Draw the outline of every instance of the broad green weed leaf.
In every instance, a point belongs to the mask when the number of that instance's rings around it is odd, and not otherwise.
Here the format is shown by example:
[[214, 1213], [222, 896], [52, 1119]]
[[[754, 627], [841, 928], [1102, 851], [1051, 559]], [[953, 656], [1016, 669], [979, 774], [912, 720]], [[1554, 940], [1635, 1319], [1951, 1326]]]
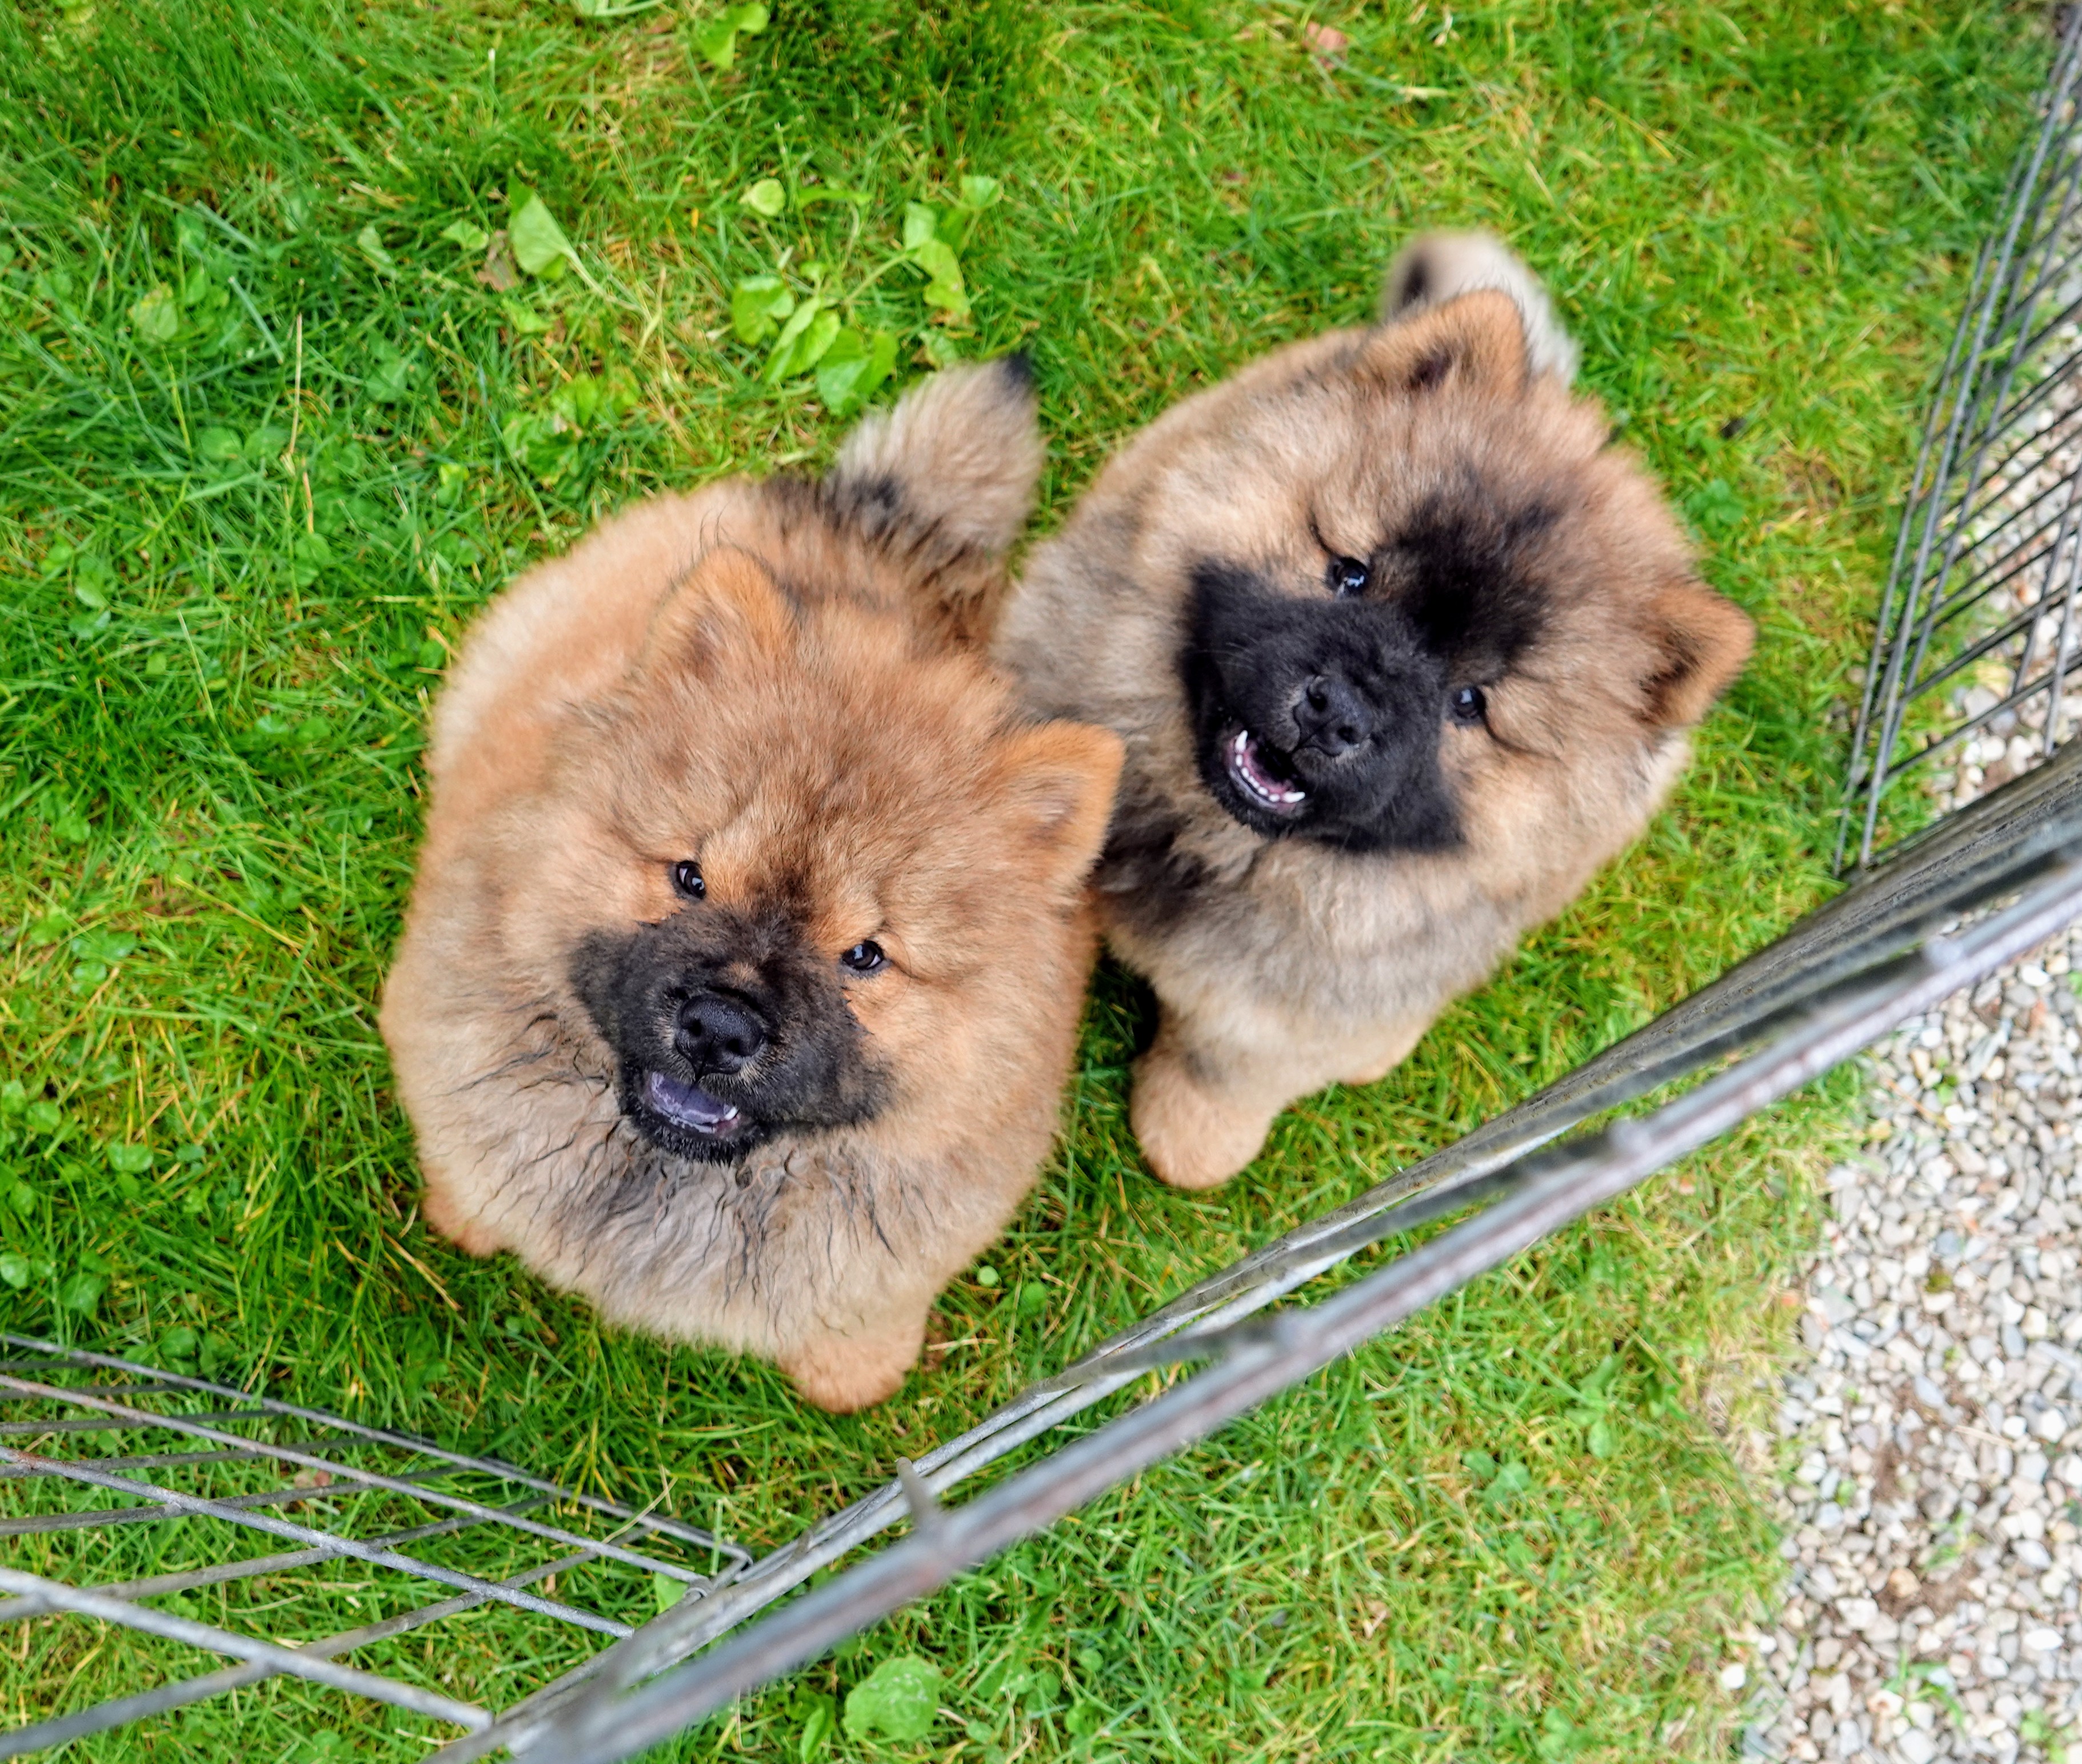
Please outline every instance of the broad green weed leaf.
[[15, 1290], [21, 1290], [28, 1285], [32, 1277], [32, 1270], [27, 1259], [19, 1253], [10, 1251], [0, 1254], [0, 1280]]
[[799, 310], [798, 319], [809, 313], [809, 322], [785, 345], [778, 344], [767, 366], [766, 375], [773, 383], [807, 372], [819, 363], [842, 327], [837, 313], [814, 302]]
[[904, 1656], [882, 1662], [867, 1678], [852, 1690], [845, 1699], [844, 1726], [849, 1737], [863, 1739], [878, 1732], [891, 1741], [908, 1741], [925, 1738], [934, 1723], [943, 1675], [938, 1667], [914, 1656]]
[[651, 1579], [655, 1611], [661, 1614], [678, 1602], [687, 1589], [686, 1584], [662, 1572], [654, 1571]]
[[1590, 1424], [1586, 1434], [1586, 1446], [1592, 1456], [1603, 1459], [1612, 1458], [1616, 1450], [1616, 1434], [1609, 1418], [1601, 1416]]
[[912, 252], [913, 260], [929, 276], [923, 294], [927, 304], [957, 318], [966, 316], [971, 310], [959, 261], [952, 248], [936, 237], [922, 241]]
[[511, 193], [511, 209], [507, 232], [515, 262], [526, 274], [552, 281], [563, 273], [567, 261], [575, 260], [575, 251], [570, 241], [538, 195], [525, 186], [516, 184]]
[[1511, 1462], [1502, 1465], [1485, 1492], [1485, 1498], [1494, 1504], [1501, 1504], [1530, 1488], [1532, 1482], [1530, 1471], [1522, 1462]]
[[897, 345], [893, 335], [879, 331], [869, 338], [851, 326], [838, 330], [816, 368], [817, 393], [829, 415], [841, 420], [858, 411], [887, 379], [894, 366]]
[[502, 314], [517, 335], [533, 335], [545, 333], [551, 328], [552, 321], [523, 302], [508, 297], [501, 298], [500, 306]]
[[402, 401], [409, 392], [411, 378], [416, 365], [405, 357], [395, 357], [381, 361], [364, 378], [363, 388], [369, 397], [379, 403], [394, 403]]
[[798, 209], [804, 209], [821, 202], [841, 201], [853, 204], [858, 206], [864, 205], [871, 200], [868, 192], [846, 187], [828, 185], [815, 185], [799, 192], [795, 200]]
[[396, 274], [396, 265], [383, 243], [378, 229], [372, 223], [363, 227], [356, 237], [356, 245], [378, 271], [387, 275]]
[[[813, 298], [797, 306], [775, 342], [761, 378], [769, 383], [775, 383], [798, 370], [796, 364], [802, 340], [808, 335], [814, 323], [824, 312], [822, 302]], [[824, 346], [828, 347], [830, 338], [827, 336]]]
[[1001, 198], [1001, 188], [999, 179], [983, 175], [967, 175], [960, 179], [959, 205], [972, 212], [979, 211], [993, 205]]
[[739, 200], [742, 205], [767, 218], [778, 218], [787, 207], [787, 192], [780, 180], [770, 177], [756, 181], [743, 192]]
[[544, 485], [552, 484], [576, 463], [578, 454], [577, 433], [567, 427], [559, 428], [554, 420], [532, 412], [523, 412], [509, 418], [501, 428], [502, 440], [522, 466]]
[[913, 201], [906, 204], [903, 228], [904, 248], [909, 252], [916, 252], [920, 247], [937, 237], [938, 213], [932, 206]]
[[613, 372], [607, 376], [577, 375], [558, 388], [547, 403], [550, 414], [575, 428], [613, 422], [636, 403], [635, 387], [626, 375]]
[[62, 1308], [82, 1315], [91, 1315], [96, 1308], [107, 1286], [107, 1277], [98, 1273], [82, 1271], [69, 1277], [60, 1288], [57, 1301]]
[[443, 229], [438, 237], [456, 245], [465, 252], [473, 254], [483, 251], [490, 243], [490, 234], [468, 219], [458, 219]]
[[152, 1160], [151, 1152], [147, 1146], [128, 1143], [115, 1143], [107, 1148], [108, 1160], [112, 1167], [119, 1172], [134, 1175], [143, 1174], [150, 1169]]
[[1695, 522], [1710, 537], [1725, 534], [1739, 524], [1746, 510], [1743, 497], [1725, 480], [1716, 477], [1685, 498], [1684, 507]]
[[733, 330], [740, 342], [755, 346], [773, 335], [779, 323], [792, 316], [796, 302], [778, 276], [765, 273], [740, 281], [732, 293], [731, 312]]
[[942, 369], [955, 365], [964, 359], [960, 346], [954, 337], [944, 331], [936, 330], [929, 333], [924, 340], [924, 349], [935, 367]]
[[734, 64], [738, 36], [758, 34], [765, 29], [769, 20], [769, 7], [759, 0], [727, 6], [713, 19], [696, 27], [692, 36], [698, 52], [719, 71], [727, 71]]
[[25, 1123], [32, 1130], [46, 1134], [56, 1133], [62, 1124], [62, 1113], [57, 1104], [45, 1098], [29, 1103], [24, 1112]]
[[171, 287], [162, 283], [146, 293], [129, 309], [129, 318], [137, 336], [153, 344], [170, 342], [178, 335], [180, 327], [179, 304]]
[[52, 823], [52, 831], [60, 840], [70, 844], [82, 844], [90, 837], [91, 828], [86, 817], [74, 810], [58, 816]]

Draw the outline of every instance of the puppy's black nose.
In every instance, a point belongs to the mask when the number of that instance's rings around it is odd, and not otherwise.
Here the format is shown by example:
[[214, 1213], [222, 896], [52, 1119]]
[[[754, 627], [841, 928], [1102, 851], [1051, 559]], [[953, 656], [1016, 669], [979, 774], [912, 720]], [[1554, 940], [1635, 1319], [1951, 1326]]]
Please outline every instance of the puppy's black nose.
[[1372, 715], [1366, 703], [1355, 687], [1338, 673], [1320, 673], [1308, 679], [1296, 694], [1290, 707], [1299, 738], [1297, 747], [1313, 747], [1330, 758], [1336, 758], [1364, 744], [1371, 732]]
[[677, 1050], [690, 1062], [698, 1075], [735, 1074], [754, 1058], [767, 1043], [769, 1032], [757, 1014], [742, 1002], [713, 993], [700, 994], [681, 1007], [675, 1039]]

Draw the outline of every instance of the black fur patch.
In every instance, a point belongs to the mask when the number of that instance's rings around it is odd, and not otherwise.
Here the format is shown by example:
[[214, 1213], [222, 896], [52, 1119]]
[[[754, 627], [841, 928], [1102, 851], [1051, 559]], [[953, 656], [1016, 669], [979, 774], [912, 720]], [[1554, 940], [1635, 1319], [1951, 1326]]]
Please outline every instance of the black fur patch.
[[1432, 496], [1392, 536], [1373, 559], [1373, 595], [1392, 601], [1408, 614], [1426, 645], [1448, 664], [1459, 682], [1489, 683], [1501, 677], [1538, 638], [1545, 621], [1545, 590], [1528, 568], [1529, 551], [1559, 519], [1558, 511], [1544, 501], [1514, 511], [1498, 509], [1472, 482], [1462, 495]]
[[1406, 380], [1406, 389], [1414, 394], [1427, 390], [1441, 383], [1448, 376], [1454, 365], [1455, 357], [1450, 349], [1443, 347], [1427, 352], [1414, 365]]
[[[732, 1163], [778, 1131], [837, 1127], [870, 1119], [887, 1099], [887, 1074], [874, 1061], [865, 1036], [846, 1005], [836, 965], [801, 938], [794, 916], [778, 905], [745, 912], [704, 902], [691, 904], [655, 924], [588, 934], [571, 958], [572, 985], [617, 1063], [617, 1092], [624, 1119], [655, 1146], [681, 1158]], [[688, 1026], [704, 998], [719, 998], [759, 1026], [765, 1039], [757, 1054], [735, 1070], [704, 1070]], [[660, 1112], [646, 1093], [653, 1073], [737, 1110], [738, 1119], [727, 1134], [710, 1137]]]
[[1420, 251], [1410, 260], [1395, 301], [1396, 309], [1401, 312], [1423, 300], [1430, 285], [1431, 267], [1428, 257]]

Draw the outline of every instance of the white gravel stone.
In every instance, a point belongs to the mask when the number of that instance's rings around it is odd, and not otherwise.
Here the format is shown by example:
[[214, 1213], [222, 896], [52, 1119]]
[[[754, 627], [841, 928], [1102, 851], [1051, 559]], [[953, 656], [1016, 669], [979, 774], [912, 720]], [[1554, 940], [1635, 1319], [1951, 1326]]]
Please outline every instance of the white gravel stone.
[[1806, 1282], [1802, 1336], [1812, 1359], [1787, 1377], [1780, 1395], [1776, 1488], [1790, 1572], [1778, 1622], [1730, 1637], [1722, 1683], [1750, 1694], [1747, 1758], [1879, 1764], [2082, 1764], [2082, 1184], [2076, 1154], [2082, 1093], [2082, 929], [1903, 1028], [1871, 1057], [1870, 1127], [1863, 1151], [1829, 1175], [1830, 1221]]

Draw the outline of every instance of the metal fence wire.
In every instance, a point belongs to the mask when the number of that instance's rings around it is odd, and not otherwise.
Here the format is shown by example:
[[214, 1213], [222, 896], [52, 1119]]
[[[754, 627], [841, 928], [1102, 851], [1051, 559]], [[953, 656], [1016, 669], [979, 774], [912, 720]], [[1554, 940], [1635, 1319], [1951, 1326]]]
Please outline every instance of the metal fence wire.
[[[84, 1621], [152, 1636], [163, 1675], [142, 1689], [0, 1735], [0, 1757], [43, 1749], [280, 1676], [386, 1703], [457, 1730], [431, 1758], [453, 1764], [504, 1749], [533, 1764], [608, 1764], [670, 1737], [1199, 1439], [1760, 1110], [2082, 917], [2082, 743], [2062, 745], [2075, 719], [2064, 681], [2082, 657], [2073, 609], [2082, 571], [2082, 148], [2076, 139], [2082, 8], [2076, 9], [1947, 360], [1916, 466], [1866, 677], [1840, 852], [1863, 871], [1843, 894], [1717, 981], [1544, 1091], [1342, 1206], [1220, 1271], [784, 1545], [758, 1557], [673, 1517], [565, 1491], [514, 1467], [197, 1379], [19, 1336], [1, 1336], [0, 1534], [17, 1540], [0, 1572], [0, 1622]], [[459, 1702], [442, 1690], [438, 1625], [495, 1602], [515, 1613], [516, 1699], [499, 1711]], [[202, 1563], [121, 1580], [96, 1577], [111, 1528], [146, 1526], [181, 1534], [165, 1559]], [[1141, 1398], [952, 1507], [948, 1496], [1053, 1430], [1140, 1386]], [[1942, 812], [1933, 826], [1875, 864], [1890, 791], [1914, 779]], [[1414, 1247], [1342, 1285], [1328, 1277], [1361, 1248], [1425, 1230]], [[907, 1534], [790, 1601], [806, 1580], [900, 1526]], [[207, 1589], [217, 1622], [201, 1621], [188, 1595]], [[1660, 1091], [1658, 1106], [1592, 1125]], [[195, 1672], [198, 1652], [231, 1662]]]
[[[660, 1584], [708, 1596], [751, 1562], [747, 1552], [672, 1518], [561, 1489], [512, 1466], [167, 1371], [15, 1335], [0, 1335], [0, 1529], [12, 1542], [0, 1568], [0, 1623], [71, 1614], [175, 1644], [145, 1665], [215, 1653], [235, 1664], [185, 1677], [176, 1668], [150, 1688], [0, 1734], [0, 1758], [49, 1748], [285, 1675], [476, 1731], [493, 1715], [439, 1689], [442, 1621], [495, 1602], [532, 1619], [532, 1661], [547, 1689], [564, 1655], [583, 1673], [604, 1642], [625, 1637], [657, 1607]], [[179, 1530], [179, 1542], [144, 1554], [186, 1565], [112, 1582], [92, 1577], [116, 1527]], [[189, 1596], [208, 1589], [225, 1623], [200, 1621]], [[357, 1620], [324, 1632], [348, 1611]]]
[[2060, 46], [2042, 98], [2039, 125], [2014, 164], [1996, 227], [1985, 242], [1928, 411], [1863, 683], [1837, 865], [1865, 866], [1887, 841], [1888, 808], [1902, 786], [1922, 787], [1911, 813], [1957, 806], [2049, 757], [2076, 727], [2070, 676], [2082, 660], [2076, 599], [2082, 574], [2082, 6], [2067, 6]]

